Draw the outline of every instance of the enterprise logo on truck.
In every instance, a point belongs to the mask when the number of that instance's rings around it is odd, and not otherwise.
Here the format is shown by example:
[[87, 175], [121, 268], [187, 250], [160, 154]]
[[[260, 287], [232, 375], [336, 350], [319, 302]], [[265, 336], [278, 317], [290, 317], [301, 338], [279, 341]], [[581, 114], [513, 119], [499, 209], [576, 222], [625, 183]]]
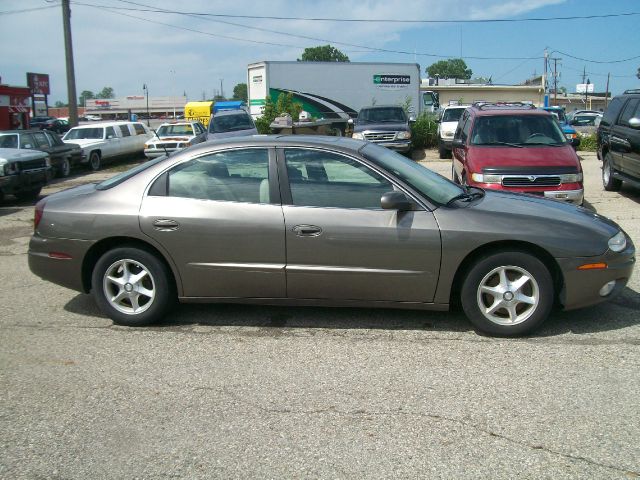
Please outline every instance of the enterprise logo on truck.
[[378, 88], [385, 89], [397, 89], [406, 88], [411, 84], [411, 79], [409, 75], [376, 74], [372, 76], [374, 85]]

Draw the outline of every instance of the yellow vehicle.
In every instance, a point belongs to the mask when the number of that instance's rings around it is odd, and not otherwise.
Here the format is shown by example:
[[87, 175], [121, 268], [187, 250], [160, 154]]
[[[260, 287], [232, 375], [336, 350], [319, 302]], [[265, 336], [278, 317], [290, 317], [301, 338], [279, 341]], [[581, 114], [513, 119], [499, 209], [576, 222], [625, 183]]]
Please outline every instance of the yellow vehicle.
[[212, 114], [214, 102], [212, 101], [201, 101], [199, 102], [188, 102], [185, 106], [184, 110], [185, 120], [189, 120], [198, 121], [207, 128]]

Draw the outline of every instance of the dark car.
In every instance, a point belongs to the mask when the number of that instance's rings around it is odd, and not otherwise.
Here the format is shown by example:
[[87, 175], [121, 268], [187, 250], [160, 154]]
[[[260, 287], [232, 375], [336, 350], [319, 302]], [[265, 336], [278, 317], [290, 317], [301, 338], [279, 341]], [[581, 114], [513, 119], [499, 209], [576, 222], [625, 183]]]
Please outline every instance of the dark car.
[[401, 106], [369, 106], [361, 109], [354, 123], [352, 138], [369, 141], [393, 150], [404, 153], [409, 153], [411, 150], [411, 132], [410, 123], [414, 119], [408, 117]]
[[616, 191], [620, 189], [623, 182], [640, 189], [640, 89], [626, 91], [621, 95], [613, 98], [604, 114], [597, 131], [598, 157], [603, 163], [602, 172], [602, 178], [604, 189], [610, 191]]
[[551, 114], [528, 104], [498, 103], [479, 103], [465, 110], [454, 135], [453, 146], [452, 179], [458, 183], [489, 189], [495, 189], [529, 194], [582, 205], [584, 196], [582, 168], [578, 156], [564, 135], [558, 123]]
[[63, 142], [57, 134], [44, 130], [13, 130], [11, 131], [0, 131], [0, 148], [10, 148], [31, 149], [40, 150], [49, 154], [51, 162], [51, 165], [58, 176], [66, 177], [70, 174], [71, 168], [81, 162], [82, 150], [78, 145]]
[[36, 275], [69, 288], [92, 293], [99, 307], [117, 323], [135, 326], [156, 322], [166, 315], [174, 301], [329, 306], [348, 306], [445, 310], [458, 301], [477, 329], [497, 335], [517, 335], [533, 330], [546, 318], [555, 302], [570, 310], [605, 301], [621, 291], [632, 274], [636, 252], [630, 239], [614, 222], [579, 207], [529, 196], [460, 186], [397, 153], [374, 144], [345, 137], [294, 136], [256, 136], [208, 142], [145, 163], [101, 183], [86, 185], [50, 195], [38, 203], [35, 210], [35, 231], [29, 246], [29, 266]]
[[10, 194], [16, 196], [19, 200], [36, 199], [40, 193], [42, 188], [47, 184], [50, 174], [50, 163], [49, 156], [45, 153], [41, 151], [23, 149], [7, 148], [0, 148], [0, 201], [4, 200], [5, 195]]
[[236, 110], [223, 110], [215, 113], [211, 118], [208, 127], [207, 139], [210, 140], [233, 137], [253, 135], [257, 134], [258, 132], [251, 116], [244, 110], [238, 109]]
[[41, 129], [48, 130], [60, 134], [66, 133], [70, 128], [70, 126], [67, 120], [59, 119], [52, 119], [47, 121], [42, 124]]
[[36, 129], [40, 129], [48, 122], [54, 120], [56, 120], [56, 117], [48, 116], [37, 116], [39, 117], [34, 117], [30, 118], [29, 122], [30, 128]]

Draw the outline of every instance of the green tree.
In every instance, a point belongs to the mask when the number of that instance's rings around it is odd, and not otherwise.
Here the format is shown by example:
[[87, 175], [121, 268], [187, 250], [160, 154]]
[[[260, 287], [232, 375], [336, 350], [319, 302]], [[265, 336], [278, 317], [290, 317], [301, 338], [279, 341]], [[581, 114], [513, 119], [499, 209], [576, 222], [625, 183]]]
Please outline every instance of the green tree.
[[96, 94], [96, 98], [101, 99], [110, 99], [114, 98], [114, 91], [112, 87], [109, 87], [105, 86], [100, 92]]
[[472, 75], [472, 70], [468, 68], [463, 59], [457, 58], [452, 58], [454, 59], [441, 60], [427, 67], [426, 72], [429, 76], [433, 78], [437, 76], [441, 78], [449, 78], [470, 79]]
[[276, 117], [284, 113], [288, 113], [292, 117], [293, 121], [298, 121], [300, 113], [302, 110], [302, 104], [293, 101], [293, 93], [288, 93], [279, 95], [277, 102], [273, 102], [270, 97], [267, 97], [264, 109], [263, 115], [256, 120], [256, 127], [261, 134], [270, 134], [271, 132], [270, 124], [274, 121]]
[[248, 95], [247, 84], [245, 83], [238, 83], [233, 89], [233, 99], [236, 100], [240, 100], [246, 102], [248, 101]]
[[67, 104], [61, 101], [56, 101], [54, 106], [57, 108], [60, 108], [67, 107]]
[[86, 90], [82, 91], [79, 98], [79, 102], [78, 102], [80, 106], [85, 106], [86, 104], [86, 100], [95, 98], [95, 94], [91, 91]]
[[350, 62], [348, 56], [336, 48], [328, 44], [323, 46], [311, 47], [306, 48], [303, 53], [301, 58], [297, 59], [297, 61], [322, 62]]

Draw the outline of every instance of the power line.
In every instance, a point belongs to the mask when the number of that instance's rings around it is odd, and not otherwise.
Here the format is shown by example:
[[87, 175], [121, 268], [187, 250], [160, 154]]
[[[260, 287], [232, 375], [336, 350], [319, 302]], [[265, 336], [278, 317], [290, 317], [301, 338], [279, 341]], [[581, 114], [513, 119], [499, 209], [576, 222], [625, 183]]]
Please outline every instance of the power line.
[[633, 60], [640, 58], [640, 55], [635, 56], [624, 59], [613, 60], [609, 61], [603, 61], [587, 59], [575, 56], [555, 49], [552, 53], [559, 53], [573, 59], [582, 61], [590, 63], [604, 64], [608, 64], [621, 63]]
[[[388, 49], [344, 42], [328, 39], [310, 37], [264, 29], [259, 27], [255, 27], [239, 24], [231, 24], [243, 28], [261, 30], [284, 35], [303, 38], [361, 49], [365, 49], [369, 52], [376, 52], [407, 55], [411, 56], [415, 55], [419, 56], [444, 59], [456, 57], [455, 55], [443, 55], [424, 52], [418, 52]], [[269, 42], [252, 40], [245, 38], [234, 37], [202, 31], [139, 17], [120, 12], [121, 8], [106, 6], [74, 1], [74, 5], [79, 5], [101, 9], [116, 14], [125, 16], [147, 22], [163, 25], [216, 37], [239, 41], [277, 46], [284, 46], [294, 48], [305, 48], [298, 45], [284, 44]], [[520, 57], [496, 57], [464, 56], [463, 59], [480, 60], [533, 60], [538, 58]], [[156, 13], [169, 13], [189, 16], [193, 15], [189, 13], [162, 11]], [[119, 0], [125, 3], [134, 3], [132, 2], [124, 2], [124, 0]]]
[[47, 9], [55, 8], [59, 6], [59, 4], [54, 4], [56, 5], [51, 5], [47, 6], [25, 9], [9, 11], [0, 11], [0, 15], [9, 15], [16, 14], [25, 13], [44, 10]]
[[175, 11], [164, 9], [159, 9], [145, 5], [140, 5], [146, 8], [130, 8], [121, 7], [122, 10], [163, 13], [184, 14], [195, 16], [209, 17], [251, 19], [268, 20], [303, 21], [343, 22], [366, 23], [382, 23], [437, 24], [470, 23], [504, 23], [527, 22], [562, 21], [582, 20], [639, 16], [640, 12], [631, 12], [610, 14], [575, 16], [551, 17], [539, 17], [516, 19], [466, 19], [444, 20], [412, 19], [373, 19], [351, 18], [315, 17], [262, 16], [256, 15], [246, 15], [218, 14], [202, 12], [189, 12]]

